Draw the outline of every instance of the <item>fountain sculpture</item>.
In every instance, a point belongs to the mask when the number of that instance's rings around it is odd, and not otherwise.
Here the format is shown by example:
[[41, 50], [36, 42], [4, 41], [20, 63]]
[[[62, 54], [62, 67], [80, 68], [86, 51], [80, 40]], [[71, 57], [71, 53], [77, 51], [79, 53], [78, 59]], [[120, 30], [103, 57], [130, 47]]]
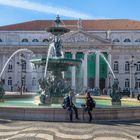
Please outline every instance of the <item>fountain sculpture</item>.
[[120, 89], [118, 85], [119, 85], [119, 83], [117, 79], [114, 79], [114, 82], [112, 86], [112, 90], [110, 94], [111, 99], [112, 98], [111, 102], [112, 100], [112, 105], [121, 105], [121, 101], [122, 95], [121, 97]]
[[[41, 89], [41, 93], [40, 98], [41, 103], [45, 104], [46, 103], [58, 103], [59, 98], [62, 98], [71, 88], [71, 87], [68, 83], [68, 81], [65, 81], [64, 76], [64, 72], [68, 70], [69, 67], [75, 66], [79, 66], [82, 62], [81, 60], [72, 59], [63, 57], [62, 52], [61, 35], [62, 35], [70, 31], [69, 29], [62, 27], [60, 27], [61, 21], [59, 16], [57, 16], [55, 22], [55, 27], [52, 27], [46, 30], [55, 36], [54, 41], [54, 42], [50, 44], [49, 48], [50, 47], [54, 49], [49, 49], [48, 52], [47, 58], [38, 59], [34, 59], [30, 61], [35, 65], [41, 65], [45, 66], [45, 69], [44, 78], [43, 78], [39, 80], [39, 84]], [[53, 55], [48, 54], [50, 53], [53, 53]], [[55, 101], [52, 100], [55, 98]], [[49, 51], [52, 50], [52, 52]]]
[[4, 100], [3, 99], [3, 97], [5, 93], [3, 86], [3, 83], [1, 79], [0, 84], [0, 101]]

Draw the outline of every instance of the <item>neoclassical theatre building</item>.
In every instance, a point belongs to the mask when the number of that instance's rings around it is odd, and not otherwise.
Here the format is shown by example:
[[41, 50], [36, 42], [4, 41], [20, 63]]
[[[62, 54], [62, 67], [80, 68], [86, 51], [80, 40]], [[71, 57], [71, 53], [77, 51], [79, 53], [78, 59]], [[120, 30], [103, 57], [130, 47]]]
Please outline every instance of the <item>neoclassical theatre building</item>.
[[[112, 68], [121, 88], [130, 88], [139, 91], [140, 89], [140, 21], [130, 20], [63, 20], [61, 26], [64, 26], [72, 31], [62, 36], [63, 52], [65, 57], [70, 58], [78, 59], [82, 59], [83, 63], [81, 72], [79, 68], [72, 68], [65, 75], [66, 80], [70, 81], [72, 88], [76, 89], [80, 89], [82, 84], [84, 88], [92, 88], [97, 87], [101, 89], [108, 88], [112, 85], [113, 81], [113, 76], [109, 69], [107, 64], [100, 54], [103, 54], [108, 61]], [[1, 72], [4, 65], [13, 52], [19, 49], [24, 48], [31, 50], [34, 54], [29, 53], [25, 52], [19, 53], [13, 57], [7, 66], [1, 78], [4, 84], [4, 88], [9, 91], [12, 90], [17, 91], [21, 84], [25, 87], [27, 91], [38, 91], [38, 79], [42, 78], [44, 74], [44, 66], [35, 67], [30, 61], [31, 59], [36, 58], [42, 58], [47, 56], [48, 46], [49, 48], [49, 41], [54, 37], [49, 33], [47, 33], [45, 29], [54, 26], [54, 20], [36, 20], [22, 23], [4, 26], [0, 26], [0, 70]], [[24, 62], [21, 63], [21, 58]]]

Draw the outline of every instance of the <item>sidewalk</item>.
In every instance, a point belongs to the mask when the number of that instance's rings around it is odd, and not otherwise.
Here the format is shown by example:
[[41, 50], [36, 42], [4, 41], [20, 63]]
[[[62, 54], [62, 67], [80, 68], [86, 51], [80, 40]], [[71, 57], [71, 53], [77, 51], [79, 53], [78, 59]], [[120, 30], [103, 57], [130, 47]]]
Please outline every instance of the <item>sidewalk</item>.
[[0, 122], [0, 133], [0, 139], [5, 140], [55, 140], [139, 140], [140, 133], [140, 123], [138, 122], [111, 122], [103, 123], [105, 122], [99, 123], [71, 123], [53, 122], [25, 121]]

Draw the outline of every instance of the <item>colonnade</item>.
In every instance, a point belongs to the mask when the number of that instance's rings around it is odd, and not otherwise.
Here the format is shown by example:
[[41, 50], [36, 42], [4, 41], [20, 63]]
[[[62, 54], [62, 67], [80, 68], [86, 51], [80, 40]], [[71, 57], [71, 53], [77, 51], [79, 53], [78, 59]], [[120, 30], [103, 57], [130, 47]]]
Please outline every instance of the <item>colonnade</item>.
[[[98, 87], [99, 89], [100, 74], [100, 53], [97, 53], [95, 52], [97, 51], [88, 52], [90, 51], [86, 51], [82, 53], [84, 54], [84, 55], [83, 66], [84, 64], [83, 77], [83, 85], [85, 89], [88, 87], [88, 69], [87, 71], [88, 67], [88, 55], [92, 53], [95, 53], [96, 53], [96, 60], [95, 62], [96, 64], [96, 71], [95, 75], [96, 73], [95, 80], [95, 87]], [[76, 85], [76, 69], [74, 66], [72, 69], [72, 88], [75, 89]], [[108, 56], [108, 61], [111, 66], [111, 53], [107, 52]], [[76, 57], [76, 52], [72, 52], [72, 58], [75, 59]], [[108, 70], [109, 72], [109, 67]], [[108, 80], [107, 83], [109, 82]]]

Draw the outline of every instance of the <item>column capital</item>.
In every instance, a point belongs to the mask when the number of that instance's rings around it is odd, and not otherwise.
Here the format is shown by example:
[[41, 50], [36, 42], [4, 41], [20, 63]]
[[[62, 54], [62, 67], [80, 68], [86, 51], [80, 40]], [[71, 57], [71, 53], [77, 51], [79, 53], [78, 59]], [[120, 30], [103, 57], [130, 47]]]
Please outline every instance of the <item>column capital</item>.
[[107, 51], [106, 51], [108, 55], [111, 55], [111, 51], [109, 50]]
[[96, 53], [96, 50], [92, 50], [90, 51], [89, 49], [88, 54], [91, 54]]
[[75, 51], [71, 51], [71, 53], [75, 55], [77, 52]]

